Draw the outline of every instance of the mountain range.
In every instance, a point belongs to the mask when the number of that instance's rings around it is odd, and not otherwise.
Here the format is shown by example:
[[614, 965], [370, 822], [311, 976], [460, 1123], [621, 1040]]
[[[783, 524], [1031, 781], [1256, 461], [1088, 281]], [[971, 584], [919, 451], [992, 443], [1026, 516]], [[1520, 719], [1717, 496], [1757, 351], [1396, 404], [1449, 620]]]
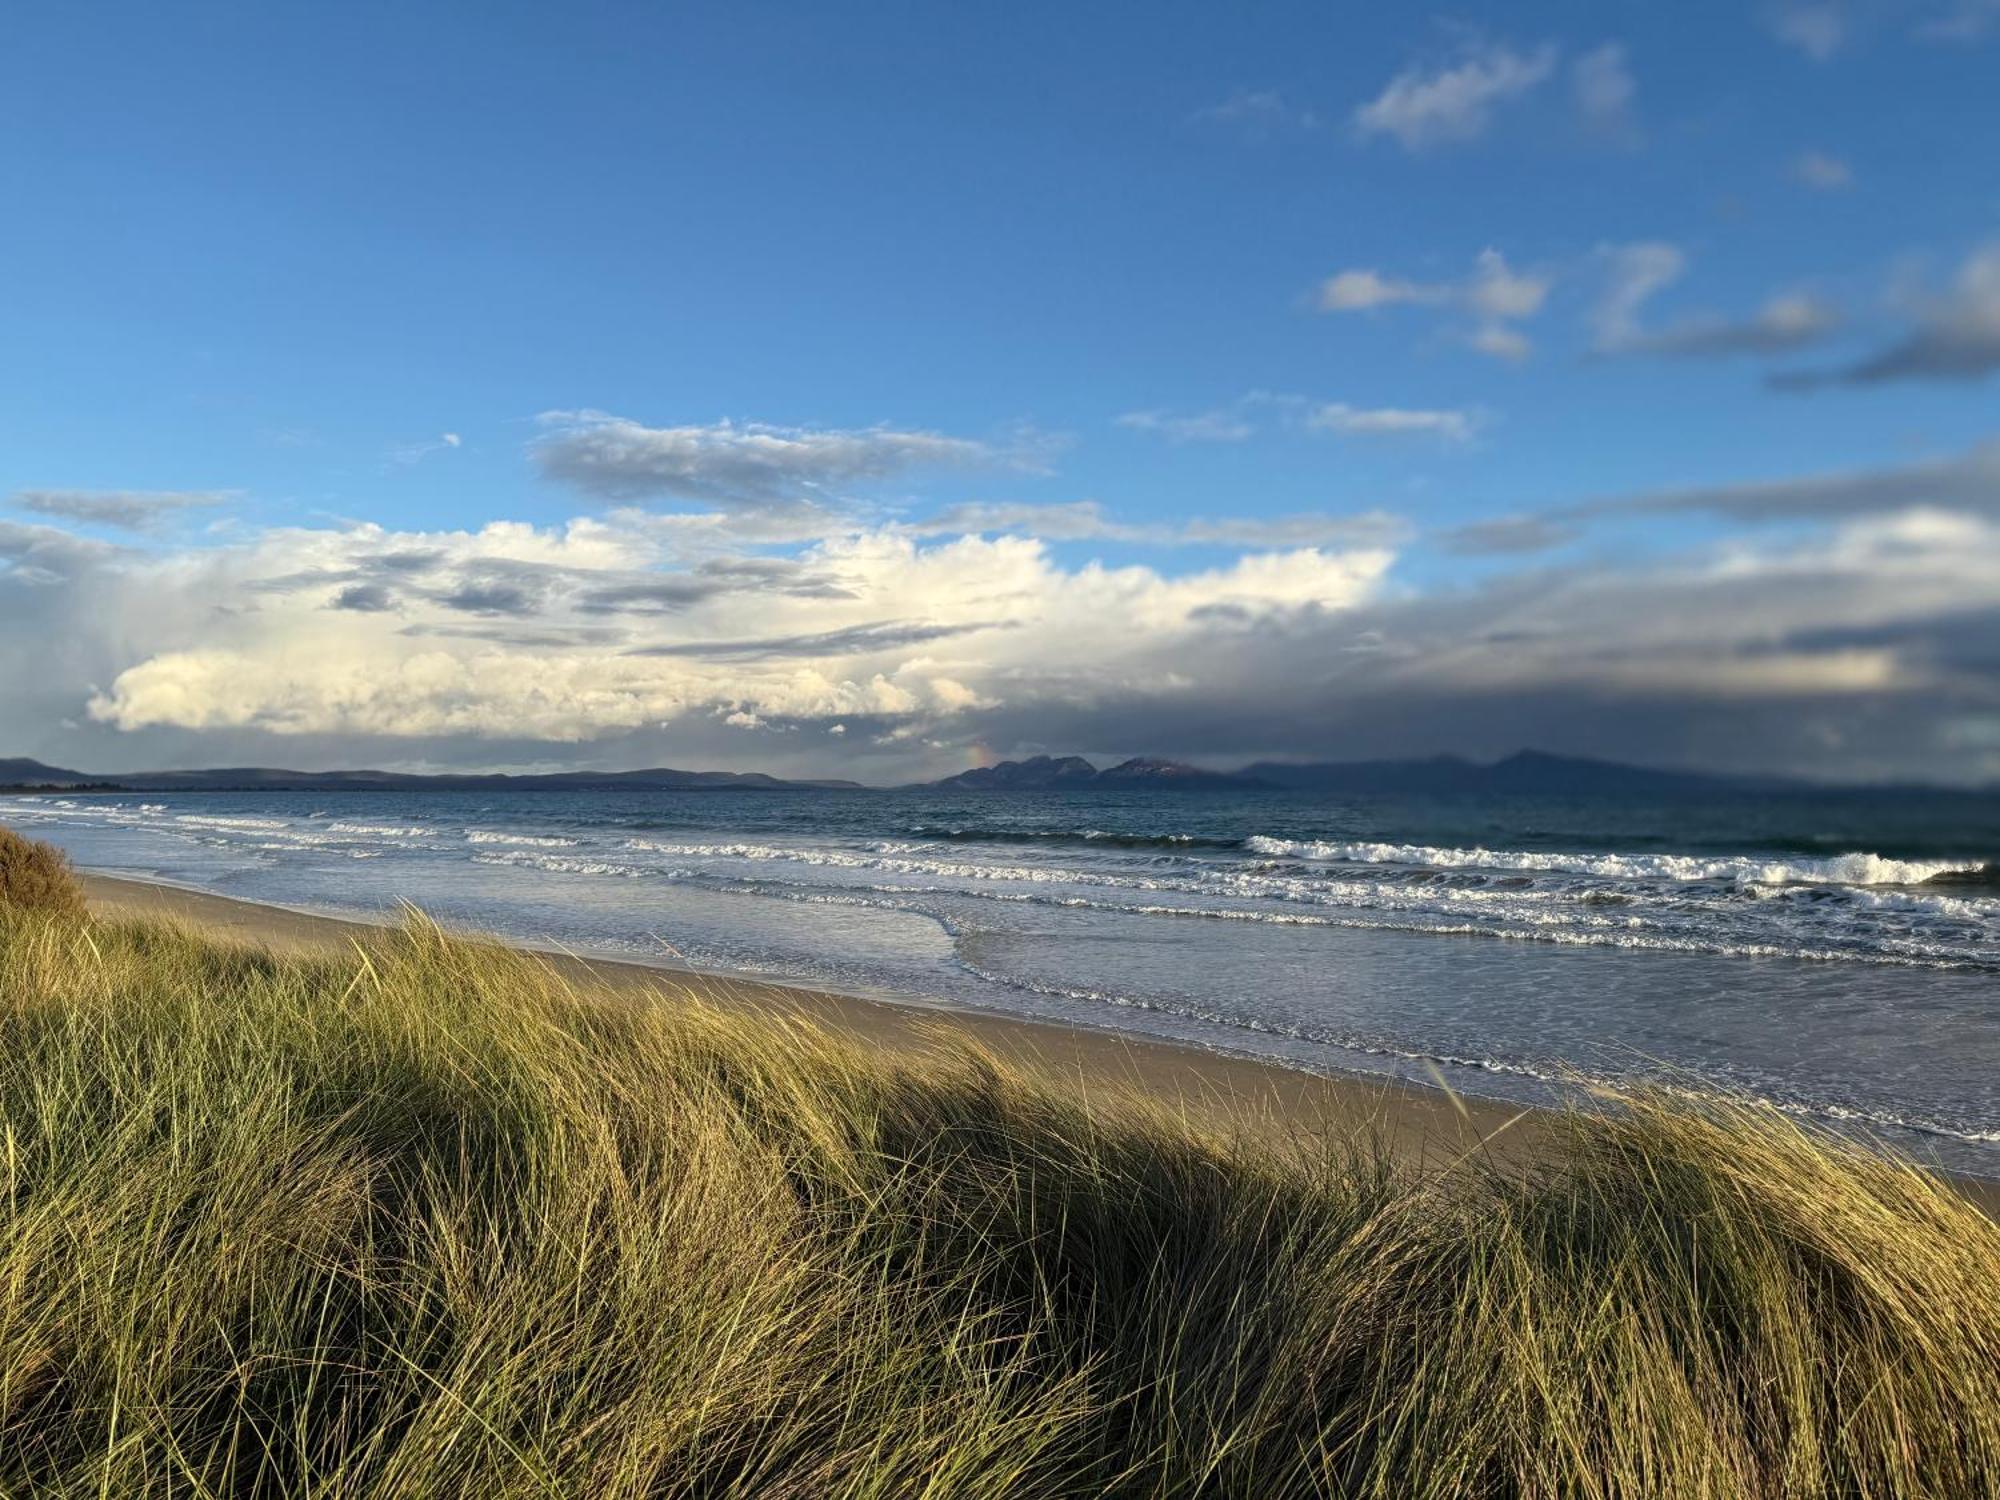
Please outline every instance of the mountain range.
[[[1102, 769], [1081, 756], [1041, 756], [1002, 762], [905, 789], [953, 792], [1044, 793], [1090, 788], [1173, 791], [1298, 791], [1326, 795], [1534, 795], [1681, 796], [1838, 790], [1796, 779], [1671, 771], [1526, 750], [1487, 764], [1449, 755], [1419, 759], [1305, 763], [1262, 761], [1228, 773], [1151, 757], [1134, 757]], [[0, 759], [0, 789], [27, 790], [185, 791], [686, 790], [867, 790], [857, 782], [836, 779], [786, 780], [764, 774], [655, 768], [620, 772], [582, 771], [526, 775], [455, 773], [429, 775], [368, 770], [305, 772], [258, 767], [95, 774], [56, 768], [30, 758]]]

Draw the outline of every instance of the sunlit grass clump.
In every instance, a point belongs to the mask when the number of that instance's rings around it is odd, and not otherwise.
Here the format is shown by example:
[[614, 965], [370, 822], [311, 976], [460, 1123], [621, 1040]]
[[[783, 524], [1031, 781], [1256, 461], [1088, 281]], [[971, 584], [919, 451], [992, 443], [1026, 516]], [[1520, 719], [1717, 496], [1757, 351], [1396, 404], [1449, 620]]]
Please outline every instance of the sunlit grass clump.
[[1473, 1164], [1417, 1172], [1359, 1145], [1216, 1135], [1138, 1105], [1090, 1105], [960, 1046], [885, 1058], [804, 1026], [579, 991], [541, 960], [450, 939], [421, 920], [344, 959], [280, 959], [164, 926], [0, 913], [0, 1496], [1287, 1496], [1989, 1496], [2000, 1487], [2000, 1233], [1929, 1176], [1746, 1109], [1640, 1099], [1611, 1118], [1576, 1118], [1532, 1180]]
[[86, 907], [83, 894], [62, 851], [45, 842], [27, 839], [8, 827], [0, 826], [0, 910], [37, 911], [62, 917], [81, 918]]

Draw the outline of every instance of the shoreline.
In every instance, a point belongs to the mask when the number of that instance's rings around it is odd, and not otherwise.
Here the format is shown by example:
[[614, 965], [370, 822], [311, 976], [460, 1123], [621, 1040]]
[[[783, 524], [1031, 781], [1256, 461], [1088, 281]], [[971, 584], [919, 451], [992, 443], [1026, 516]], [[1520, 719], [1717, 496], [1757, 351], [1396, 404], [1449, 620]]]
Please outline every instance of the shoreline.
[[[1503, 1167], [1524, 1168], [1546, 1149], [1555, 1111], [1548, 1108], [1468, 1095], [1388, 1076], [1310, 1072], [1255, 1058], [1055, 1020], [1019, 1017], [912, 999], [872, 998], [760, 979], [713, 975], [681, 967], [575, 954], [495, 939], [617, 994], [670, 1002], [677, 992], [726, 1009], [806, 1020], [861, 1044], [917, 1057], [938, 1043], [969, 1042], [1089, 1097], [1142, 1098], [1232, 1129], [1340, 1136], [1372, 1131], [1398, 1158], [1429, 1164], [1460, 1160], [1477, 1151]], [[317, 914], [135, 877], [76, 870], [93, 911], [102, 916], [166, 918], [280, 952], [334, 954], [391, 929], [388, 921]], [[1922, 1162], [1995, 1219], [2000, 1219], [2000, 1182]]]
[[[1075, 1024], [1010, 1016], [935, 1003], [870, 998], [758, 979], [717, 976], [662, 964], [590, 956], [508, 944], [617, 993], [671, 998], [675, 990], [726, 1009], [809, 1020], [866, 1045], [914, 1055], [939, 1041], [967, 1041], [1089, 1095], [1140, 1096], [1238, 1127], [1341, 1134], [1375, 1130], [1396, 1155], [1427, 1161], [1450, 1160], [1482, 1149], [1508, 1163], [1531, 1158], [1547, 1127], [1547, 1109], [1458, 1094], [1395, 1078], [1315, 1073], [1246, 1057]], [[167, 918], [281, 952], [333, 954], [390, 929], [389, 922], [320, 915], [133, 877], [77, 870], [92, 910], [101, 916]]]

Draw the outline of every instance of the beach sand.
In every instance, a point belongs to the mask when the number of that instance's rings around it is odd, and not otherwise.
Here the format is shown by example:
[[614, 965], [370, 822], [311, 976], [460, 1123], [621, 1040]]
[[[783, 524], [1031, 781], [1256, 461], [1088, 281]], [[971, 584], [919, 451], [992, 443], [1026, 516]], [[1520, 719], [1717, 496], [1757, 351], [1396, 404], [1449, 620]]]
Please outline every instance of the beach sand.
[[[1478, 1154], [1501, 1166], [1521, 1167], [1549, 1140], [1550, 1112], [1385, 1078], [1313, 1074], [1252, 1059], [1090, 1028], [927, 1004], [892, 1002], [650, 964], [543, 953], [557, 967], [616, 993], [668, 1002], [689, 994], [727, 1009], [805, 1019], [870, 1046], [916, 1055], [943, 1042], [970, 1041], [1007, 1060], [1099, 1099], [1138, 1095], [1225, 1128], [1323, 1136], [1371, 1132], [1399, 1157], [1440, 1165]], [[321, 916], [138, 880], [78, 872], [94, 911], [106, 917], [165, 917], [282, 952], [339, 953], [382, 936], [383, 924]], [[2000, 1182], [1949, 1175], [1966, 1196], [2000, 1219]]]
[[[545, 953], [550, 962], [622, 994], [657, 992], [666, 1003], [685, 992], [729, 1009], [805, 1018], [871, 1046], [911, 1053], [952, 1039], [973, 1042], [999, 1056], [1094, 1096], [1135, 1093], [1232, 1126], [1311, 1133], [1373, 1131], [1396, 1153], [1441, 1162], [1483, 1150], [1502, 1162], [1524, 1160], [1546, 1129], [1540, 1111], [1386, 1079], [1325, 1076], [1214, 1052], [1084, 1027], [1020, 1019], [940, 1005], [901, 1004], [753, 980], [715, 977], [672, 967]], [[308, 914], [159, 884], [79, 872], [93, 909], [104, 917], [163, 917], [286, 952], [338, 953], [380, 936], [380, 924]]]

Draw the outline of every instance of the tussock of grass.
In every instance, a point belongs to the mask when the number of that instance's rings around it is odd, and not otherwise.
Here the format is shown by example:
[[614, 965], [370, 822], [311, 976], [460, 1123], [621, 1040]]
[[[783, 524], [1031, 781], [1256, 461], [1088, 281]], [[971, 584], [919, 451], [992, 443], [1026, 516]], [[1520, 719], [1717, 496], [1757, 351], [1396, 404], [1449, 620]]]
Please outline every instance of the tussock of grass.
[[0, 1493], [11, 1495], [1510, 1496], [1982, 1496], [2000, 1489], [2000, 1233], [1934, 1178], [1738, 1105], [1649, 1099], [1567, 1125], [1565, 1145], [1532, 1177], [1397, 1167], [1363, 1145], [1213, 1137], [1143, 1105], [1091, 1106], [961, 1046], [891, 1061], [804, 1026], [578, 992], [537, 959], [449, 939], [420, 919], [347, 960], [283, 960], [154, 923], [96, 925], [0, 913]]
[[82, 890], [72, 875], [67, 857], [59, 849], [45, 842], [30, 840], [0, 825], [0, 909], [40, 911], [61, 917], [79, 918], [86, 910]]

